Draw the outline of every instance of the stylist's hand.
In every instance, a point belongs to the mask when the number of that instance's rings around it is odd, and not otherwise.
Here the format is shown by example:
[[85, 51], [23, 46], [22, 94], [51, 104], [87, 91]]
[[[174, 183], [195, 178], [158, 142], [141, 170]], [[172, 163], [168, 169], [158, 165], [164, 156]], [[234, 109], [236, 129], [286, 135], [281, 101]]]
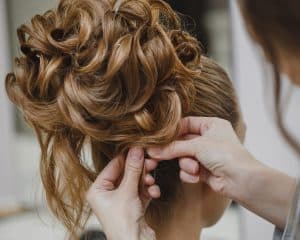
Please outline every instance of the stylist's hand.
[[180, 175], [181, 179], [186, 182], [196, 182], [200, 180], [205, 181], [214, 191], [224, 195], [236, 201], [251, 211], [274, 224], [279, 228], [284, 229], [290, 207], [296, 187], [296, 180], [281, 172], [271, 168], [257, 161], [243, 146], [229, 122], [218, 118], [189, 117], [182, 120], [180, 133], [183, 140], [176, 141], [165, 147], [161, 148], [149, 149], [148, 153], [150, 156], [159, 160], [166, 160], [175, 158], [179, 158], [179, 162], [181, 170]]
[[[143, 188], [145, 180], [140, 181], [143, 175], [144, 167], [144, 153], [142, 149], [138, 148], [134, 148], [129, 150], [126, 161], [123, 156], [119, 156], [112, 160], [100, 174], [90, 188], [86, 195], [86, 198], [90, 206], [100, 222], [106, 235], [109, 240], [121, 240], [125, 239], [142, 240], [150, 240], [155, 239], [155, 235], [153, 231], [145, 222], [144, 215], [147, 207], [152, 197], [160, 197], [160, 191], [158, 186], [154, 184], [154, 181], [150, 181], [150, 186]], [[143, 181], [143, 185], [139, 183]]]
[[193, 183], [200, 181], [204, 181], [216, 192], [224, 195], [235, 200], [237, 192], [241, 188], [243, 179], [240, 176], [247, 173], [246, 169], [258, 166], [259, 162], [254, 159], [243, 146], [232, 127], [231, 123], [225, 120], [217, 118], [187, 117], [182, 120], [180, 128], [180, 139], [164, 147], [147, 149], [151, 158], [158, 160], [165, 160], [179, 158], [179, 162], [181, 170], [180, 177], [184, 182]]

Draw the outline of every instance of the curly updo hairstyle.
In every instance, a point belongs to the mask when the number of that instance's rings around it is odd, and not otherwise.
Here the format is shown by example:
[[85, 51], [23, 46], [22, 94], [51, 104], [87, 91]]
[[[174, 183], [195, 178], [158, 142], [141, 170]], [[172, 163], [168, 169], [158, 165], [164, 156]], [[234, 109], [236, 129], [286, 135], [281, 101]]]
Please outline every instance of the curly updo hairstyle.
[[[150, 147], [169, 143], [176, 138], [180, 119], [185, 116], [192, 115], [222, 117], [232, 122], [235, 127], [238, 120], [238, 109], [233, 88], [225, 72], [211, 60], [201, 56], [201, 49], [196, 39], [182, 29], [178, 16], [163, 0], [123, 0], [118, 7], [115, 0], [61, 0], [57, 8], [33, 17], [30, 24], [20, 26], [17, 31], [22, 55], [16, 59], [13, 73], [7, 74], [6, 87], [9, 98], [22, 112], [26, 121], [35, 131], [38, 138], [41, 150], [40, 172], [48, 204], [55, 215], [67, 228], [73, 238], [90, 214], [90, 209], [86, 206], [84, 196], [89, 186], [110, 159], [119, 153], [125, 153], [131, 146]], [[149, 213], [155, 211], [163, 217], [169, 201], [175, 197], [179, 179], [177, 162], [169, 161], [158, 166], [156, 180], [162, 189], [162, 198], [150, 204]], [[91, 146], [93, 165], [88, 165], [84, 160], [82, 152], [85, 145]]]

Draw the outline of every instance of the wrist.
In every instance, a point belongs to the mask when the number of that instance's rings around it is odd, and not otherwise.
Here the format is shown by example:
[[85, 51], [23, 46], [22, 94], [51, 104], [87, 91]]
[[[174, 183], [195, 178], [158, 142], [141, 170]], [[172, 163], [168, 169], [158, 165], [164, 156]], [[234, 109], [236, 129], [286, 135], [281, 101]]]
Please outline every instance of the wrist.
[[237, 181], [240, 186], [235, 186], [237, 190], [233, 191], [233, 199], [244, 207], [258, 215], [282, 229], [285, 227], [289, 211], [296, 187], [296, 180], [293, 178], [277, 170], [263, 164], [259, 162], [252, 157], [251, 163], [249, 159], [248, 159], [244, 168]]
[[[233, 191], [233, 199], [243, 205], [243, 203], [247, 203], [251, 198], [255, 197], [255, 194], [258, 188], [260, 190], [262, 185], [263, 187], [266, 181], [266, 178], [270, 169], [266, 166], [260, 162], [259, 162], [253, 158], [251, 160], [251, 164], [244, 164], [241, 167], [240, 172], [237, 176], [235, 182], [238, 184]], [[248, 163], [250, 162], [248, 158]]]
[[242, 148], [235, 158], [231, 162], [228, 166], [228, 173], [226, 174], [228, 179], [228, 184], [226, 196], [230, 198], [237, 202], [243, 202], [250, 196], [252, 196], [252, 189], [257, 186], [250, 186], [255, 184], [254, 178], [259, 174], [266, 170], [266, 166], [260, 162], [255, 159], [245, 148]]

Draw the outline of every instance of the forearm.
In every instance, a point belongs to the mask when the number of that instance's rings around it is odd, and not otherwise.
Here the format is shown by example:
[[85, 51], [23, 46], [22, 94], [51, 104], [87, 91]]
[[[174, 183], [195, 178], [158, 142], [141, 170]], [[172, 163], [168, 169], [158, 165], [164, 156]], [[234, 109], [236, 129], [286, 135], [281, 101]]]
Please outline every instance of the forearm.
[[241, 177], [240, 184], [241, 188], [237, 192], [233, 194], [236, 201], [246, 208], [272, 223], [278, 227], [283, 229], [285, 227], [289, 211], [296, 187], [296, 180], [281, 172], [266, 166], [260, 163], [256, 163], [247, 169]]

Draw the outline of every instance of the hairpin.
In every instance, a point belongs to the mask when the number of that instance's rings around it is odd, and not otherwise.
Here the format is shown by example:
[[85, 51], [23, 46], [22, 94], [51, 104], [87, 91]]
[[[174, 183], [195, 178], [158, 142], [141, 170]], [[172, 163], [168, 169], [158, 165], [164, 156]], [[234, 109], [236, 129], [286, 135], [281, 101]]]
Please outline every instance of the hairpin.
[[118, 13], [120, 7], [122, 2], [122, 0], [117, 0], [114, 7], [114, 12], [117, 13]]

